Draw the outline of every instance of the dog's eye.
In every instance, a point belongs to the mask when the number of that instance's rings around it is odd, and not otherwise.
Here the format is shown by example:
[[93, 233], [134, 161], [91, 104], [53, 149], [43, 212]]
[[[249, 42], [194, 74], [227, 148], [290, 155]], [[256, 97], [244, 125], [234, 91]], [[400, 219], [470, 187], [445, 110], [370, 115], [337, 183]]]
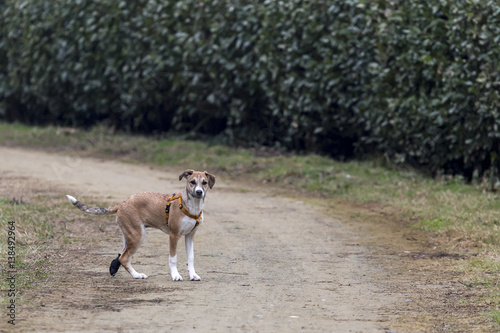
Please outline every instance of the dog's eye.
[[202, 183], [203, 186], [207, 185], [207, 183], [208, 182], [204, 181]]
[[196, 185], [196, 181], [194, 180], [193, 179], [190, 183], [193, 185]]

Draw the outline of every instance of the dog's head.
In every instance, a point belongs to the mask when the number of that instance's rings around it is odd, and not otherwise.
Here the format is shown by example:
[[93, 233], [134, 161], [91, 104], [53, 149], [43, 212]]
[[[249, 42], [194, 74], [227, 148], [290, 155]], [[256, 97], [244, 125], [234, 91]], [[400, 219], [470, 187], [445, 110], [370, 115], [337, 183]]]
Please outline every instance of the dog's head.
[[204, 198], [208, 189], [213, 187], [215, 183], [215, 176], [205, 171], [204, 172], [196, 171], [189, 169], [184, 171], [180, 176], [179, 174], [179, 181], [186, 177], [187, 181], [187, 185], [186, 188], [189, 194], [195, 198], [200, 199]]

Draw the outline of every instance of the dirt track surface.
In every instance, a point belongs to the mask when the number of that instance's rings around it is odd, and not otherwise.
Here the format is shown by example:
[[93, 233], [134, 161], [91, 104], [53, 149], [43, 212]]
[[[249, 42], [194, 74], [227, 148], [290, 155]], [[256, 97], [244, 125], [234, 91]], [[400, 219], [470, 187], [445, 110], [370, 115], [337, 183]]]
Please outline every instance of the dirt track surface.
[[[432, 288], [432, 297], [439, 297], [440, 290], [458, 288], [452, 282], [440, 283], [435, 281], [415, 283], [429, 278], [422, 267], [408, 271], [409, 257], [404, 255], [416, 250], [404, 232], [395, 230], [391, 225], [374, 230], [364, 224], [343, 222], [332, 217], [335, 207], [320, 208], [296, 199], [288, 199], [267, 189], [227, 180], [221, 175], [205, 201], [205, 221], [195, 237], [195, 266], [202, 282], [187, 281], [186, 257], [183, 241], [179, 243], [179, 271], [186, 280], [182, 282], [171, 282], [168, 264], [168, 236], [160, 231], [148, 229], [146, 240], [132, 260], [135, 270], [149, 275], [147, 280], [134, 280], [122, 267], [114, 278], [109, 275], [109, 264], [122, 248], [122, 236], [112, 217], [94, 217], [81, 213], [83, 222], [73, 230], [86, 236], [91, 241], [77, 242], [54, 258], [54, 274], [43, 288], [38, 288], [27, 295], [34, 300], [19, 310], [17, 329], [26, 332], [100, 332], [104, 331], [177, 332], [197, 331], [202, 332], [398, 332], [419, 330], [401, 328], [397, 318], [411, 312], [421, 290]], [[182, 170], [168, 170], [74, 156], [0, 147], [0, 177], [29, 177], [30, 181], [63, 191], [77, 198], [95, 198], [104, 202], [102, 206], [119, 201], [134, 193], [145, 191], [172, 193], [183, 189], [184, 183], [177, 180]], [[443, 262], [430, 264], [446, 267]]]

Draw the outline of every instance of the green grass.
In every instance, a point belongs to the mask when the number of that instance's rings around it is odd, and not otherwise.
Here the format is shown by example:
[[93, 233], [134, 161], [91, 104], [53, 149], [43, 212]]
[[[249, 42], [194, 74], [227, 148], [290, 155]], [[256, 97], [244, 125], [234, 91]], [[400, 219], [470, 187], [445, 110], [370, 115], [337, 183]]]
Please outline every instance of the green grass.
[[[0, 192], [0, 230], [2, 230], [0, 240], [0, 289], [5, 290], [9, 289], [8, 279], [12, 271], [15, 271], [16, 302], [25, 301], [24, 296], [25, 292], [34, 286], [44, 282], [50, 274], [50, 263], [45, 254], [48, 248], [58, 248], [61, 243], [63, 245], [61, 228], [62, 222], [68, 216], [73, 216], [73, 209], [62, 200], [48, 193], [44, 193], [45, 189], [38, 187], [36, 195], [26, 190], [27, 198], [13, 198], [9, 196], [9, 186], [16, 186], [17, 180], [2, 179], [2, 188]], [[9, 244], [8, 231], [10, 227], [14, 227], [15, 239], [15, 245]], [[15, 251], [15, 261], [12, 268], [7, 259], [9, 251]], [[8, 300], [7, 293], [2, 293], [2, 304]]]
[[[51, 234], [51, 226], [43, 219], [34, 218], [33, 213], [42, 207], [32, 204], [15, 204], [13, 199], [0, 198], [0, 230], [9, 230], [8, 226], [15, 227], [15, 245], [8, 245], [8, 241], [7, 232], [3, 233], [0, 239], [1, 257], [1, 263], [2, 267], [0, 275], [0, 287], [4, 290], [8, 289], [7, 279], [11, 271], [15, 270], [16, 280], [15, 286], [17, 290], [25, 290], [30, 288], [32, 284], [36, 283], [44, 279], [46, 276], [47, 263], [39, 258], [34, 258], [30, 255], [39, 251], [40, 244], [44, 242]], [[7, 250], [14, 252], [15, 260], [11, 268], [7, 261]], [[3, 294], [4, 299], [7, 296]]]
[[436, 231], [444, 229], [449, 225], [451, 224], [451, 221], [447, 219], [441, 218], [436, 218], [432, 219], [423, 219], [419, 220], [418, 225], [419, 228], [423, 230], [432, 231]]
[[470, 288], [480, 288], [485, 289], [488, 291], [483, 295], [470, 301], [483, 306], [489, 309], [487, 312], [492, 321], [500, 325], [500, 294], [497, 289], [500, 285], [500, 265], [499, 256], [491, 254], [484, 257], [478, 257], [465, 262], [460, 267], [461, 270], [466, 273], [468, 280], [465, 284]]

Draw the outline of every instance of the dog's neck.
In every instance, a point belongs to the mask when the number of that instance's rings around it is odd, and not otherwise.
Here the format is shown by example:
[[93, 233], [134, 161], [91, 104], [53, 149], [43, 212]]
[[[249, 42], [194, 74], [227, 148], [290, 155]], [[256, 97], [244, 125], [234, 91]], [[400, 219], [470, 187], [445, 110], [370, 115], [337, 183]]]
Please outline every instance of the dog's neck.
[[193, 215], [198, 216], [202, 210], [204, 203], [204, 198], [196, 198], [189, 194], [187, 190], [184, 190], [182, 194], [182, 198], [183, 204], [189, 213]]

